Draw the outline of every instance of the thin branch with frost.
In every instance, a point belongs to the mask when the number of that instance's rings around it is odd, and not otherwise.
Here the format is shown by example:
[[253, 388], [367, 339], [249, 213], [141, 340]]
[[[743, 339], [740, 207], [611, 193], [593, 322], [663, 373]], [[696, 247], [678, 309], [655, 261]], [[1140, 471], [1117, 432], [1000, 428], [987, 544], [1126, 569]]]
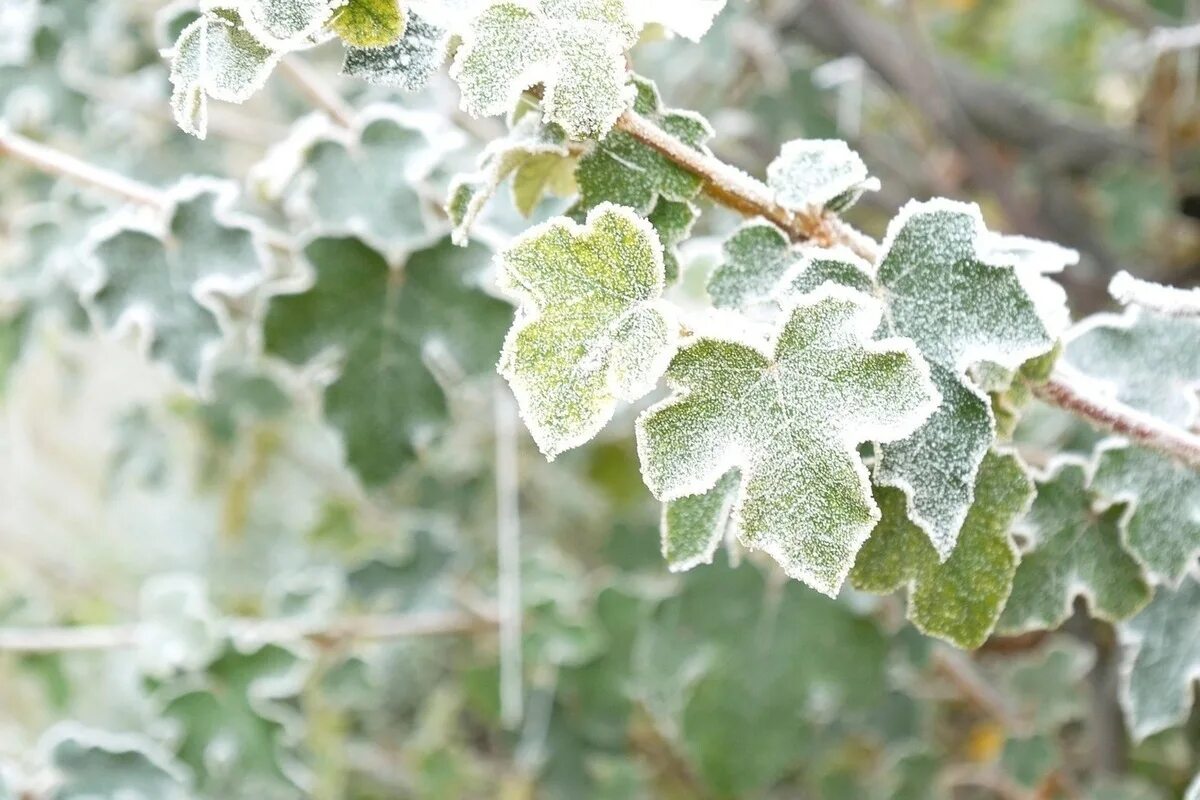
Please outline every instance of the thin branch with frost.
[[[466, 634], [494, 630], [497, 623], [495, 615], [458, 611], [438, 611], [392, 614], [346, 616], [324, 623], [290, 619], [237, 619], [227, 622], [226, 629], [233, 639], [244, 642], [294, 643], [304, 641], [320, 645], [348, 642], [378, 641], [415, 637]], [[0, 652], [31, 654], [98, 651], [133, 648], [139, 643], [144, 630], [138, 623], [125, 625], [9, 628], [0, 628]]]
[[1182, 289], [1139, 279], [1127, 272], [1123, 271], [1113, 277], [1109, 285], [1109, 294], [1123, 305], [1133, 304], [1154, 312], [1168, 316], [1181, 317], [1193, 317], [1200, 316], [1200, 289]]

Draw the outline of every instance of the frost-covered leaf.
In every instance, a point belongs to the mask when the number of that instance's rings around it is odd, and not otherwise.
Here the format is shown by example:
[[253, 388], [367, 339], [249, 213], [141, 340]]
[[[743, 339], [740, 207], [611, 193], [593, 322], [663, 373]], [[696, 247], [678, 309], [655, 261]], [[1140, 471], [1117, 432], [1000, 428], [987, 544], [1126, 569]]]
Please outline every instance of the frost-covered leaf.
[[1196, 420], [1198, 411], [1197, 392], [1200, 388], [1200, 320], [1181, 317], [1165, 317], [1134, 307], [1120, 315], [1098, 314], [1088, 318], [1071, 330], [1067, 337], [1064, 360], [1089, 379], [1100, 394], [1179, 426], [1188, 427]]
[[745, 545], [768, 552], [792, 576], [827, 594], [835, 594], [852, 565], [855, 554], [879, 518], [865, 469], [855, 448], [864, 441], [893, 441], [910, 433], [924, 421], [938, 400], [925, 364], [909, 342], [901, 340], [872, 341], [883, 310], [875, 300], [843, 287], [830, 286], [801, 298], [784, 313], [778, 332], [766, 346], [702, 336], [679, 351], [666, 374], [673, 396], [642, 414], [636, 428], [644, 478], [654, 495], [665, 502], [709, 490], [734, 466], [743, 475], [732, 518]]
[[232, 301], [245, 296], [267, 279], [269, 258], [259, 234], [247, 221], [228, 212], [237, 191], [231, 184], [190, 179], [171, 190], [171, 202], [161, 229], [118, 221], [98, 233], [89, 253], [96, 270], [94, 284], [85, 288], [85, 304], [91, 307], [103, 327], [118, 334], [133, 329], [151, 358], [165, 363], [186, 383], [203, 386], [207, 383], [210, 360], [224, 339]]
[[1194, 682], [1200, 678], [1200, 580], [1188, 575], [1178, 588], [1159, 587], [1152, 602], [1138, 615], [1118, 626], [1118, 634], [1123, 650], [1121, 699], [1132, 738], [1137, 741], [1185, 721], [1194, 701]]
[[1037, 484], [1037, 496], [1023, 524], [1033, 538], [1030, 546], [1022, 555], [1011, 593], [999, 626], [1004, 633], [1018, 633], [1035, 629], [1056, 629], [1071, 616], [1075, 598], [1086, 597], [1091, 615], [1111, 622], [1130, 617], [1149, 601], [1152, 593], [1138, 565], [1121, 545], [1120, 520], [1126, 510], [1118, 504], [1096, 512], [1083, 463], [1075, 460], [1059, 460]]
[[604, 204], [592, 210], [583, 226], [562, 217], [528, 231], [500, 255], [501, 282], [520, 303], [516, 319], [507, 337], [499, 368], [512, 387], [529, 430], [542, 452], [551, 458], [590, 439], [608, 422], [619, 400], [635, 401], [651, 390], [671, 359], [678, 333], [673, 307], [663, 300], [664, 274], [661, 245], [649, 224], [627, 209]]
[[542, 122], [535, 113], [525, 113], [516, 119], [507, 135], [490, 143], [481, 155], [476, 172], [457, 176], [451, 184], [446, 210], [453, 224], [456, 244], [465, 244], [472, 225], [500, 184], [511, 175], [513, 196], [518, 211], [528, 217], [547, 189], [557, 194], [569, 194], [574, 188], [574, 164], [565, 134], [559, 126]]
[[845, 198], [838, 208], [849, 206], [863, 191], [879, 189], [879, 180], [871, 178], [861, 157], [842, 140], [798, 140], [785, 142], [779, 155], [767, 168], [768, 184], [773, 189], [778, 203], [787, 208], [802, 211], [826, 206], [836, 199]]
[[740, 478], [736, 471], [731, 471], [719, 479], [714, 487], [705, 493], [686, 496], [664, 503], [661, 521], [661, 552], [671, 571], [686, 571], [698, 565], [711, 563], [717, 548], [724, 538], [728, 522], [737, 494]]
[[414, 92], [423, 88], [445, 59], [449, 35], [447, 30], [426, 20], [423, 16], [410, 11], [401, 39], [382, 47], [348, 47], [342, 73], [374, 84]]
[[450, 73], [462, 90], [462, 108], [475, 117], [506, 113], [515, 106], [522, 91], [539, 82], [545, 85], [544, 107], [547, 120], [561, 125], [571, 139], [605, 135], [633, 97], [626, 83], [625, 51], [635, 43], [639, 29], [630, 19], [624, 0], [493, 0], [473, 21], [458, 50]]
[[446, 239], [412, 254], [403, 264], [391, 265], [372, 247], [355, 238], [317, 238], [303, 252], [314, 273], [313, 284], [299, 293], [273, 299], [264, 327], [267, 351], [296, 363], [305, 363], [331, 348], [340, 355], [340, 372], [325, 391], [324, 414], [344, 438], [348, 461], [365, 483], [376, 484], [389, 480], [414, 457], [417, 446], [439, 430], [446, 420], [446, 397], [426, 361], [449, 356], [458, 371], [477, 376], [493, 363], [511, 309], [472, 284], [490, 255], [481, 247], [457, 248]]
[[1183, 289], [1139, 279], [1127, 272], [1121, 271], [1110, 280], [1109, 289], [1111, 296], [1124, 306], [1136, 305], [1144, 309], [1166, 316], [1200, 317], [1200, 288]]
[[1030, 294], [1030, 276], [1022, 265], [987, 262], [979, 244], [988, 240], [977, 206], [937, 200], [926, 203], [909, 203], [890, 224], [877, 279], [887, 301], [892, 333], [912, 338], [931, 366], [931, 371], [943, 404], [915, 434], [900, 442], [883, 445], [875, 476], [878, 483], [902, 489], [909, 498], [909, 518], [927, 532], [941, 558], [950, 555], [972, 499], [972, 489], [978, 468], [995, 437], [995, 422], [987, 397], [966, 374], [969, 367], [984, 360], [1014, 370], [1024, 361], [1052, 350], [1059, 332], [1038, 299]]
[[282, 51], [291, 50], [313, 43], [313, 39], [329, 22], [334, 9], [344, 5], [347, 0], [235, 0], [229, 4], [241, 10], [248, 28], [271, 49]]
[[398, 0], [345, 0], [344, 4], [336, 9], [328, 25], [346, 44], [355, 48], [381, 48], [393, 44], [406, 32], [406, 15]]
[[680, 272], [678, 245], [689, 237], [693, 226], [699, 214], [698, 208], [690, 202], [677, 202], [660, 197], [654, 208], [646, 217], [656, 231], [663, 248], [664, 272], [666, 283], [673, 283], [678, 279]]
[[1094, 490], [1103, 497], [1128, 506], [1122, 520], [1125, 547], [1147, 570], [1152, 577], [1177, 584], [1200, 552], [1200, 473], [1155, 452], [1127, 445], [1118, 440], [1107, 440], [1098, 448], [1096, 465], [1092, 483]]
[[663, 2], [629, 3], [638, 15], [641, 25], [656, 24], [697, 43], [709, 29], [715, 18], [725, 6], [727, 0], [667, 0]]
[[885, 594], [905, 585], [909, 588], [908, 617], [922, 632], [942, 638], [962, 648], [976, 648], [988, 638], [1010, 593], [1018, 558], [1009, 530], [1033, 498], [1033, 486], [1016, 455], [988, 453], [979, 469], [974, 490], [974, 501], [963, 524], [956, 548], [943, 563], [924, 532], [907, 519], [904, 493], [892, 487], [877, 487], [876, 495], [883, 517], [859, 553], [849, 580], [857, 589]]
[[140, 624], [138, 628], [137, 654], [140, 670], [155, 679], [166, 679], [177, 673], [201, 670], [218, 655], [223, 646], [224, 631], [216, 612], [209, 602], [204, 583], [193, 575], [163, 575], [147, 581], [140, 594]]
[[282, 194], [286, 207], [302, 221], [320, 226], [321, 232], [352, 233], [390, 256], [398, 256], [430, 243], [436, 236], [430, 229], [419, 189], [440, 154], [424, 125], [392, 106], [373, 106], [359, 113], [350, 132], [330, 124], [310, 123], [298, 126], [294, 135], [270, 154], [256, 169], [269, 185], [263, 187], [268, 194]]
[[61, 723], [48, 731], [43, 741], [49, 760], [60, 778], [51, 796], [56, 800], [188, 800], [193, 796], [187, 789], [184, 771], [169, 754], [153, 741], [142, 736], [110, 733], [86, 728], [75, 723]]
[[1012, 706], [1012, 710], [1025, 729], [1039, 733], [1050, 733], [1070, 722], [1085, 718], [1088, 713], [1089, 696], [1085, 679], [1095, 663], [1093, 648], [1066, 636], [1055, 635], [1035, 649], [1027, 652], [982, 659], [987, 680]]
[[208, 98], [237, 103], [243, 102], [262, 86], [280, 58], [280, 54], [263, 43], [249, 32], [237, 10], [217, 8], [206, 12], [183, 30], [170, 53], [171, 61], [170, 79], [173, 86], [171, 104], [177, 124], [181, 129], [202, 139], [207, 136]]

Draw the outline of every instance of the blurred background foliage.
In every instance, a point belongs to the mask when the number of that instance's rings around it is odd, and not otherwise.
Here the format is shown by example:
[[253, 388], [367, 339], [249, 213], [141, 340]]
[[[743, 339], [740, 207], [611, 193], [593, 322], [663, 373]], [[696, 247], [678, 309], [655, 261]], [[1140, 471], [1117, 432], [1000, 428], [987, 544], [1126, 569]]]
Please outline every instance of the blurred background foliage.
[[[128, 344], [93, 333], [72, 290], [89, 279], [79, 249], [114, 206], [112, 198], [0, 158], [0, 628], [65, 628], [68, 646], [0, 648], [0, 798], [639, 798], [1178, 798], [1200, 766], [1200, 717], [1130, 747], [1115, 697], [1120, 658], [1111, 627], [1078, 614], [1061, 632], [994, 639], [970, 656], [923, 638], [904, 622], [900, 598], [821, 597], [737, 549], [689, 575], [669, 575], [658, 552], [658, 508], [640, 483], [631, 437], [615, 431], [547, 466], [521, 430], [514, 461], [504, 454], [514, 413], [489, 376], [442, 376], [452, 424], [392, 481], [366, 492], [346, 465], [338, 435], [320, 418], [314, 384], [259, 364], [224, 371], [210, 398], [193, 398]], [[1165, 46], [1154, 31], [1200, 20], [1196, 0], [733, 0], [701, 43], [652, 38], [634, 50], [635, 69], [655, 80], [668, 106], [699, 110], [714, 123], [714, 152], [757, 175], [789, 138], [847, 138], [884, 184], [853, 210], [850, 220], [877, 235], [904, 200], [940, 195], [979, 201], [992, 228], [1076, 246], [1084, 262], [1064, 278], [1077, 315], [1104, 307], [1108, 278], [1119, 270], [1183, 286], [1200, 280], [1200, 50]], [[310, 109], [306, 95], [278, 74], [245, 106], [214, 105], [207, 142], [182, 134], [169, 118], [167, 69], [161, 57], [190, 8], [143, 0], [0, 0], [0, 119], [16, 132], [162, 189], [186, 175], [218, 175], [240, 184], [239, 210], [296, 235], [320, 225], [265, 189], [256, 167]], [[430, 177], [418, 203], [436, 216], [449, 177], [505, 130], [501, 121], [465, 118], [444, 74], [419, 95], [401, 95], [337, 76], [339, 54], [326, 46], [304, 56], [355, 109], [381, 102], [432, 114], [452, 149]], [[510, 480], [519, 484], [521, 640], [518, 653], [496, 637], [498, 503]], [[693, 287], [736, 218], [706, 211], [683, 250]], [[1095, 438], [1048, 410], [1033, 409], [1017, 437], [1086, 451]], [[345, 620], [432, 621], [432, 636], [338, 628]], [[501, 192], [487, 223], [499, 238], [527, 227]], [[334, 634], [267, 636], [256, 619]], [[103, 641], [80, 645], [73, 626], [97, 632]], [[490, 364], [500, 332], [476, 354]], [[1035, 465], [1046, 455], [1030, 444], [1021, 453]], [[518, 693], [500, 698], [517, 669]]]

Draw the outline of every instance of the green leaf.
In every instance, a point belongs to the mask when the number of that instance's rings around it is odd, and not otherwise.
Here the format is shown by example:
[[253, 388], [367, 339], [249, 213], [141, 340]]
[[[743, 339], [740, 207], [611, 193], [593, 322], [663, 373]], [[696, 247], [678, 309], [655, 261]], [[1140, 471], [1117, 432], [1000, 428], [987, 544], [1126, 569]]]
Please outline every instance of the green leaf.
[[680, 272], [678, 245], [689, 237], [695, 221], [699, 215], [699, 211], [693, 204], [660, 198], [654, 208], [646, 217], [656, 231], [663, 248], [664, 276], [667, 283], [673, 283], [678, 279]]
[[987, 681], [1011, 704], [1011, 710], [1024, 729], [1032, 733], [1054, 733], [1065, 724], [1087, 718], [1090, 696], [1086, 680], [1094, 665], [1094, 652], [1092, 648], [1064, 635], [1052, 635], [1033, 650], [1001, 657], [981, 659]]
[[772, 298], [782, 277], [801, 257], [792, 247], [785, 234], [775, 226], [765, 221], [752, 221], [741, 225], [722, 245], [722, 262], [715, 268], [708, 279], [707, 290], [715, 306], [722, 308], [747, 308]]
[[1094, 498], [1088, 486], [1085, 463], [1070, 458], [1056, 461], [1045, 477], [1037, 480], [1037, 496], [1023, 524], [1032, 536], [1031, 545], [1022, 555], [1010, 596], [999, 626], [1004, 633], [1019, 633], [1036, 629], [1056, 629], [1071, 616], [1075, 598], [1086, 597], [1091, 615], [1112, 622], [1132, 616], [1148, 602], [1152, 594], [1137, 563], [1121, 546], [1120, 520], [1127, 510], [1119, 504], [1098, 512], [1093, 510]]
[[995, 423], [988, 399], [967, 375], [968, 368], [984, 360], [1010, 369], [1053, 348], [1057, 334], [1056, 297], [1028, 265], [995, 263], [986, 258], [994, 236], [986, 233], [977, 206], [938, 200], [907, 205], [889, 226], [878, 274], [879, 287], [887, 299], [892, 334], [910, 337], [930, 364], [932, 376], [942, 398], [941, 406], [918, 431], [903, 441], [882, 446], [875, 481], [904, 490], [908, 498], [908, 517], [928, 534], [940, 557], [945, 558], [953, 549], [970, 506], [978, 467], [995, 438]]
[[851, 584], [861, 590], [884, 594], [906, 585], [909, 592], [908, 617], [919, 630], [965, 648], [979, 647], [993, 630], [1011, 590], [1018, 559], [1009, 531], [1014, 521], [1027, 509], [1033, 497], [1033, 486], [1016, 455], [988, 453], [979, 469], [974, 490], [974, 501], [963, 524], [958, 544], [944, 563], [922, 530], [907, 519], [904, 493], [891, 487], [876, 487], [876, 495], [883, 517], [860, 552], [850, 575]]
[[635, 43], [639, 29], [630, 19], [624, 0], [533, 0], [522, 4], [492, 0], [474, 20], [463, 38], [450, 73], [462, 90], [462, 108], [474, 117], [505, 113], [515, 106], [523, 90], [540, 81], [545, 87], [543, 106], [547, 121], [560, 124], [573, 140], [604, 135], [632, 100], [626, 82], [625, 51]]
[[799, 140], [788, 141], [782, 146], [780, 155], [769, 164], [767, 169], [768, 185], [774, 190], [777, 202], [786, 208], [803, 211], [823, 207], [844, 195], [854, 194], [839, 206], [843, 208], [850, 204], [865, 190], [878, 190], [880, 181], [871, 178], [861, 157], [842, 140]]
[[59, 724], [46, 733], [45, 740], [50, 762], [60, 778], [52, 796], [56, 800], [188, 800], [193, 796], [186, 788], [186, 778], [180, 765], [156, 743], [142, 736], [102, 732], [69, 722]]
[[938, 400], [925, 363], [906, 340], [872, 341], [883, 311], [875, 300], [845, 287], [830, 286], [799, 299], [784, 314], [778, 332], [765, 344], [701, 337], [682, 348], [666, 373], [672, 396], [642, 414], [637, 423], [639, 453], [646, 484], [664, 502], [710, 490], [733, 466], [741, 469], [741, 485], [732, 518], [745, 545], [768, 552], [792, 576], [827, 594], [834, 595], [852, 566], [855, 554], [879, 518], [865, 468], [855, 448], [864, 441], [891, 441], [909, 434], [924, 421]]
[[1200, 552], [1200, 473], [1157, 453], [1124, 444], [1121, 440], [1109, 439], [1099, 445], [1092, 485], [1098, 494], [1115, 502], [1127, 504], [1128, 508], [1121, 521], [1124, 532], [1123, 543], [1130, 554], [1145, 567], [1150, 577], [1176, 585]]
[[266, 280], [270, 261], [258, 232], [248, 221], [229, 212], [237, 190], [229, 183], [191, 179], [171, 189], [171, 205], [160, 228], [119, 222], [98, 236], [89, 253], [97, 273], [93, 285], [86, 288], [84, 299], [104, 328], [118, 334], [133, 330], [150, 357], [168, 365], [179, 378], [192, 385], [206, 386], [211, 360], [227, 336], [234, 302], [250, 294]]
[[1200, 388], [1200, 348], [1179, 345], [1184, 342], [1200, 342], [1200, 319], [1161, 316], [1135, 307], [1128, 309], [1122, 314], [1096, 314], [1078, 325], [1068, 334], [1064, 357], [1065, 362], [1088, 378], [1097, 394], [1120, 402], [1177, 426], [1188, 427], [1197, 419], [1198, 406], [1197, 393]]
[[671, 571], [685, 571], [700, 564], [710, 564], [718, 546], [724, 538], [729, 517], [736, 499], [740, 478], [738, 471], [731, 471], [719, 479], [714, 487], [703, 494], [689, 495], [664, 503], [661, 522], [661, 549]]
[[348, 47], [343, 67], [343, 74], [361, 79], [373, 84], [415, 92], [425, 87], [445, 59], [450, 32], [412, 11], [408, 11], [403, 33], [399, 40], [382, 47]]
[[397, 0], [348, 0], [334, 12], [328, 26], [348, 45], [357, 48], [381, 48], [392, 44], [405, 33], [407, 19], [404, 11]]
[[208, 118], [208, 98], [237, 103], [245, 101], [263, 85], [280, 58], [280, 54], [264, 44], [248, 31], [239, 13], [230, 9], [216, 8], [205, 13], [182, 31], [172, 50], [170, 78], [173, 88], [171, 104], [175, 119], [181, 129], [201, 139], [206, 138]]
[[1132, 738], [1136, 742], [1163, 730], [1184, 723], [1193, 704], [1193, 684], [1200, 676], [1200, 580], [1189, 574], [1177, 589], [1159, 587], [1152, 602], [1139, 614], [1116, 628], [1124, 651], [1120, 697]]
[[610, 420], [619, 399], [633, 402], [652, 390], [674, 352], [678, 329], [673, 307], [663, 300], [664, 274], [661, 245], [649, 224], [628, 209], [606, 204], [592, 210], [583, 226], [561, 217], [528, 231], [500, 255], [501, 282], [521, 304], [506, 341], [498, 369], [510, 383], [528, 427], [542, 452], [550, 458], [591, 439]]
[[379, 484], [391, 478], [414, 457], [418, 443], [436, 433], [446, 421], [446, 401], [443, 390], [425, 363], [429, 356], [449, 357], [457, 370], [470, 376], [482, 373], [493, 361], [510, 312], [506, 304], [487, 295], [472, 283], [489, 257], [483, 247], [456, 248], [446, 239], [412, 254], [404, 263], [393, 265], [368, 245], [355, 238], [317, 238], [303, 252], [314, 273], [312, 284], [299, 293], [273, 299], [265, 323], [266, 350], [299, 365], [332, 347], [340, 352], [340, 373], [325, 389], [324, 416], [342, 433], [349, 463], [366, 484]]

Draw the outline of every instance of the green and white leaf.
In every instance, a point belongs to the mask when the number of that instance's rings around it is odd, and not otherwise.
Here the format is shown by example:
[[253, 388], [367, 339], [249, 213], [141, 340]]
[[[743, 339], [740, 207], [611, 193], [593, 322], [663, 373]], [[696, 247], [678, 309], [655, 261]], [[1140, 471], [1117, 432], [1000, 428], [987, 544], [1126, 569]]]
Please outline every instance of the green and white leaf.
[[687, 571], [700, 564], [710, 564], [719, 545], [725, 538], [729, 520], [738, 492], [741, 477], [736, 470], [732, 470], [719, 479], [713, 488], [701, 494], [688, 495], [664, 503], [660, 525], [662, 554], [672, 572]]
[[366, 484], [380, 484], [394, 477], [443, 426], [447, 417], [445, 392], [430, 368], [430, 360], [451, 361], [449, 372], [470, 376], [482, 374], [493, 363], [511, 312], [507, 304], [484, 293], [476, 283], [490, 255], [483, 247], [457, 248], [446, 238], [409, 256], [403, 263], [390, 263], [378, 252], [359, 239], [323, 237], [309, 242], [303, 254], [313, 273], [311, 283], [298, 293], [273, 299], [265, 321], [265, 344], [268, 352], [297, 364], [306, 364], [331, 349], [339, 354], [340, 369], [324, 391], [324, 414], [342, 435], [349, 464]]
[[1156, 582], [1178, 583], [1200, 553], [1200, 473], [1158, 453], [1129, 445], [1118, 439], [1108, 439], [1098, 446], [1092, 486], [1099, 495], [1114, 502], [1126, 504], [1127, 508], [1121, 520], [1124, 546]]
[[1024, 551], [999, 628], [1007, 634], [1060, 627], [1072, 614], [1075, 598], [1086, 598], [1091, 616], [1111, 622], [1131, 617], [1149, 601], [1152, 593], [1143, 576], [1141, 566], [1125, 551], [1121, 541], [1121, 520], [1127, 510], [1118, 504], [1099, 511], [1094, 509], [1095, 500], [1089, 486], [1084, 462], [1066, 458], [1056, 461], [1045, 476], [1037, 480], [1037, 496], [1022, 526], [1031, 536], [1030, 546]]
[[394, 44], [405, 33], [408, 20], [405, 10], [397, 0], [345, 0], [336, 10], [329, 21], [329, 27], [350, 47], [360, 49], [382, 48]]
[[802, 211], [822, 208], [841, 198], [845, 201], [834, 204], [840, 209], [852, 204], [863, 191], [877, 191], [880, 185], [878, 179], [872, 178], [860, 156], [842, 140], [814, 140], [798, 139], [787, 142], [783, 145], [779, 156], [768, 165], [767, 181], [778, 203], [786, 208]]
[[662, 299], [665, 280], [661, 245], [650, 224], [629, 210], [606, 203], [591, 210], [583, 226], [561, 217], [529, 230], [500, 255], [500, 283], [519, 303], [517, 316], [505, 342], [498, 369], [511, 385], [524, 419], [541, 451], [550, 458], [590, 440], [609, 421], [619, 400], [633, 402], [652, 390], [674, 354], [679, 328], [673, 307]]
[[209, 98], [240, 104], [261, 88], [280, 58], [281, 53], [267, 45], [250, 32], [237, 11], [229, 8], [214, 8], [206, 12], [183, 30], [168, 56], [171, 60], [170, 80], [173, 86], [171, 105], [176, 122], [182, 130], [204, 140], [207, 133]]
[[190, 800], [194, 795], [188, 790], [185, 770], [160, 745], [142, 735], [118, 734], [95, 730], [69, 721], [52, 727], [43, 737], [42, 746], [58, 777], [53, 796], [56, 800], [98, 800], [102, 799], [123, 800]]
[[1200, 316], [1200, 288], [1183, 289], [1140, 279], [1122, 270], [1111, 279], [1109, 286], [1109, 294], [1118, 302], [1125, 306], [1135, 305], [1151, 312], [1165, 316], [1190, 317]]
[[1184, 723], [1193, 704], [1195, 680], [1200, 679], [1200, 580], [1189, 574], [1177, 588], [1159, 587], [1153, 600], [1141, 613], [1116, 628], [1122, 647], [1122, 675], [1120, 697], [1131, 735], [1135, 742], [1166, 729]]
[[605, 135], [632, 100], [632, 89], [626, 85], [625, 51], [635, 43], [639, 30], [622, 0], [493, 0], [475, 17], [458, 50], [450, 74], [462, 91], [462, 108], [473, 116], [489, 116], [510, 112], [525, 89], [540, 82], [546, 87], [543, 102], [546, 120], [560, 125], [572, 140]]
[[698, 208], [690, 202], [681, 202], [660, 198], [646, 218], [654, 228], [663, 247], [664, 271], [666, 283], [673, 284], [678, 280], [681, 271], [678, 247], [681, 243], [690, 237], [693, 226], [700, 213]]
[[95, 231], [88, 253], [95, 275], [83, 289], [83, 300], [103, 328], [117, 335], [132, 334], [150, 358], [165, 363], [184, 382], [202, 389], [207, 385], [211, 362], [227, 337], [234, 302], [251, 296], [271, 275], [271, 261], [259, 232], [249, 220], [229, 213], [237, 192], [232, 184], [211, 180], [191, 179], [175, 186], [169, 193], [170, 204], [160, 225], [151, 226], [138, 219], [115, 219]]
[[909, 594], [908, 617], [919, 630], [965, 648], [979, 647], [993, 631], [1012, 588], [1019, 555], [1009, 533], [1014, 522], [1025, 512], [1034, 496], [1034, 488], [1019, 459], [1011, 453], [988, 453], [976, 477], [973, 502], [962, 527], [957, 546], [944, 562], [923, 531], [906, 517], [904, 492], [891, 487], [877, 487], [874, 493], [883, 517], [859, 552], [849, 580], [855, 588], [875, 593], [888, 593], [906, 585]]
[[827, 594], [835, 595], [880, 514], [871, 496], [867, 472], [855, 448], [864, 441], [895, 441], [919, 427], [938, 402], [925, 363], [907, 339], [872, 340], [883, 310], [875, 300], [845, 287], [829, 286], [795, 301], [769, 343], [747, 342], [701, 336], [688, 344], [674, 357], [666, 376], [673, 395], [645, 412], [637, 422], [638, 448], [645, 480], [654, 495], [664, 502], [708, 491], [732, 468], [740, 468], [742, 478], [732, 516], [743, 544], [767, 551], [790, 575]]
[[424, 88], [446, 58], [450, 33], [444, 28], [429, 21], [422, 15], [409, 10], [403, 34], [398, 40], [383, 47], [348, 47], [342, 69], [343, 74], [364, 80], [372, 84], [414, 92]]
[[318, 42], [323, 31], [335, 10], [347, 4], [347, 0], [232, 0], [229, 5], [235, 7], [240, 12], [252, 34], [267, 47], [277, 52], [285, 52], [309, 46]]
[[137, 641], [137, 657], [140, 671], [154, 679], [166, 679], [176, 674], [201, 670], [218, 656], [224, 645], [224, 628], [216, 610], [209, 601], [205, 584], [195, 576], [184, 574], [155, 576], [143, 585], [139, 600], [140, 614]]
[[942, 405], [917, 432], [905, 440], [882, 446], [875, 476], [877, 482], [905, 491], [910, 519], [926, 531], [942, 559], [950, 555], [973, 498], [973, 488], [979, 465], [995, 439], [996, 423], [987, 397], [966, 373], [969, 367], [984, 361], [1012, 370], [1027, 360], [1052, 350], [1062, 317], [1037, 294], [1042, 289], [1058, 298], [1043, 285], [1049, 282], [1027, 265], [997, 264], [986, 260], [994, 241], [984, 227], [977, 206], [936, 199], [925, 203], [910, 202], [890, 224], [878, 273], [878, 290], [887, 302], [891, 333], [911, 338], [931, 365], [932, 377], [942, 397]]

